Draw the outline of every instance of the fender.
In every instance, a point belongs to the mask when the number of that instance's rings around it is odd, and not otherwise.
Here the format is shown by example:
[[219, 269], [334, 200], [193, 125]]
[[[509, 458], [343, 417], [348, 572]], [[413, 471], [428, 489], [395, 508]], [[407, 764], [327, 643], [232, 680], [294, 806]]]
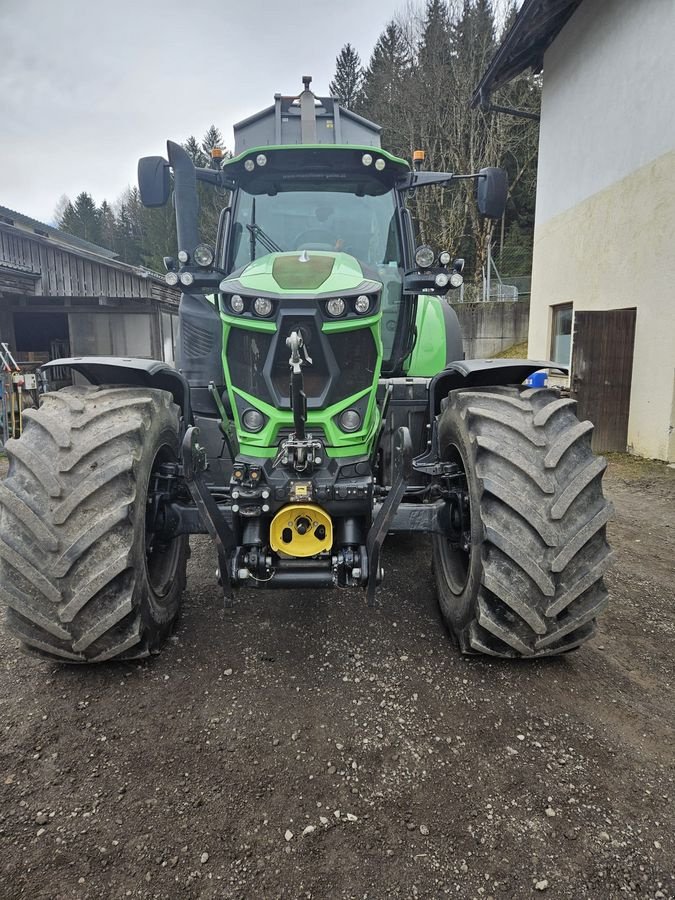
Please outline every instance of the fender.
[[85, 377], [91, 385], [109, 384], [160, 389], [171, 393], [176, 403], [181, 409], [185, 426], [192, 424], [192, 414], [189, 383], [182, 373], [163, 361], [135, 358], [125, 358], [101, 356], [65, 358], [48, 361], [40, 367], [43, 372], [56, 367], [70, 368]]
[[441, 401], [452, 389], [486, 386], [495, 386], [518, 385], [535, 372], [541, 369], [553, 369], [566, 375], [570, 367], [551, 361], [541, 361], [518, 359], [471, 359], [454, 361], [448, 364], [445, 369], [433, 377], [429, 385], [430, 422], [439, 414]]

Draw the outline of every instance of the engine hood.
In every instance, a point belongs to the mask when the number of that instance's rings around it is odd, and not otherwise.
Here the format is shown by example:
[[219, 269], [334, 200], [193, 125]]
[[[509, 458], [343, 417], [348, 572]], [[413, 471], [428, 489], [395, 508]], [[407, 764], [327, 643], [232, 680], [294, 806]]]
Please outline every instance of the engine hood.
[[267, 254], [251, 263], [230, 278], [221, 283], [221, 290], [233, 293], [237, 292], [254, 293], [265, 295], [272, 294], [334, 294], [359, 290], [364, 292], [375, 289], [379, 290], [382, 285], [366, 276], [361, 265], [355, 257], [345, 253], [308, 250]]

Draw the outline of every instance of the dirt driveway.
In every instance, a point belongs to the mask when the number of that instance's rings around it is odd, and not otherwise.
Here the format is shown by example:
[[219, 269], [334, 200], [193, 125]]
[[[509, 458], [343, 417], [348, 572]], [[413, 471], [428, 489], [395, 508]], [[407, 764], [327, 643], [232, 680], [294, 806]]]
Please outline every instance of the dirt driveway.
[[0, 630], [0, 898], [417, 898], [435, 897], [675, 898], [675, 512], [675, 469], [616, 458], [605, 485], [618, 510], [610, 530], [619, 561], [608, 579], [613, 601], [595, 642], [560, 660], [524, 665], [459, 656], [448, 642], [436, 611], [426, 541], [389, 543], [380, 609], [368, 611], [360, 595], [344, 592], [309, 594], [243, 592], [234, 614], [223, 613], [214, 581], [215, 557], [206, 539], [195, 540], [183, 620], [163, 655], [147, 664], [107, 665], [96, 669], [62, 668], [23, 656]]

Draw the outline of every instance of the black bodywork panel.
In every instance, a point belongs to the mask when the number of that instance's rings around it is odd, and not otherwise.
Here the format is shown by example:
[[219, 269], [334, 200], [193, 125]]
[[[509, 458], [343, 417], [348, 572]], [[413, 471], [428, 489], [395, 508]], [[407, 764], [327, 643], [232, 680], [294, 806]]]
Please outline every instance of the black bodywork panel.
[[41, 370], [48, 370], [55, 367], [64, 367], [72, 369], [85, 377], [93, 385], [123, 385], [131, 387], [148, 387], [170, 392], [181, 409], [184, 421], [188, 424], [192, 418], [190, 387], [183, 374], [167, 363], [162, 361], [136, 358], [126, 358], [101, 356], [75, 357], [52, 360], [42, 365]]

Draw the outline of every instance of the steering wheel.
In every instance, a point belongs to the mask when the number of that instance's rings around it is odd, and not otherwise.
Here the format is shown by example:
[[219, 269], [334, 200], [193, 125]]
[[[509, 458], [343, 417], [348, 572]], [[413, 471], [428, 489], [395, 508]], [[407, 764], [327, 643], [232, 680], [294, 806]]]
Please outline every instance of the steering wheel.
[[294, 242], [297, 249], [304, 249], [303, 244], [326, 244], [329, 250], [334, 249], [336, 242], [336, 238], [334, 234], [327, 229], [315, 228], [310, 228], [304, 230], [297, 235]]

